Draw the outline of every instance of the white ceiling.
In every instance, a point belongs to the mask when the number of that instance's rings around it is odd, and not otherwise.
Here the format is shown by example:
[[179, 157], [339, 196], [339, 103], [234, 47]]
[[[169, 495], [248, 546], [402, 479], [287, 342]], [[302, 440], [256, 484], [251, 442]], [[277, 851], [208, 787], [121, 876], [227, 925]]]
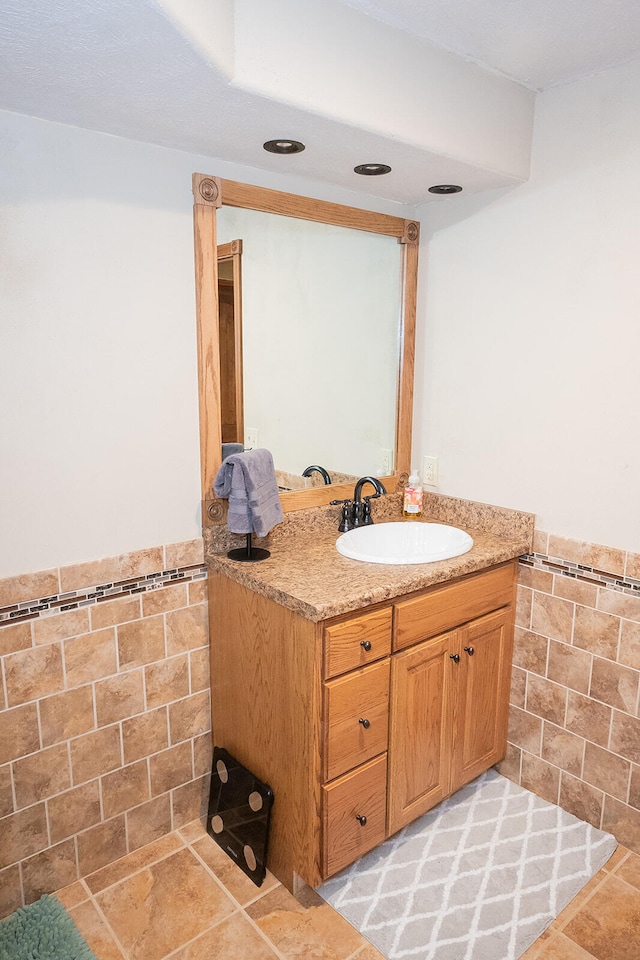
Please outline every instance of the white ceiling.
[[640, 57], [640, 2], [636, 0], [341, 0], [346, 4], [395, 28], [399, 28], [501, 73], [533, 89], [539, 90], [586, 76]]
[[[640, 0], [323, 0], [322, 4], [308, 0], [2, 0], [0, 7], [0, 108], [41, 118], [191, 152], [263, 170], [301, 176], [366, 195], [414, 205], [431, 198], [426, 189], [432, 182], [459, 182], [471, 193], [523, 180], [522, 173], [496, 163], [447, 149], [446, 138], [436, 147], [411, 133], [421, 125], [438, 127], [424, 105], [435, 104], [434, 89], [420, 88], [422, 75], [416, 65], [387, 75], [385, 90], [369, 89], [369, 104], [355, 96], [345, 107], [335, 95], [333, 108], [320, 107], [289, 91], [277, 53], [269, 63], [267, 39], [260, 84], [252, 81], [243, 28], [251, 33], [252, 13], [277, 12], [277, 40], [285, 44], [294, 20], [283, 15], [288, 10], [297, 17], [331, 10], [336, 29], [348, 24], [348, 37], [341, 30], [342, 60], [338, 65], [335, 49], [313, 36], [297, 33], [314, 48], [309, 71], [330, 79], [354, 51], [354, 62], [364, 63], [370, 36], [378, 43], [383, 24], [390, 47], [400, 51], [399, 38], [409, 39], [421, 65], [449, 50], [458, 56], [447, 58], [475, 71], [513, 88], [506, 77], [534, 91], [640, 57]], [[295, 157], [273, 157], [261, 150], [264, 139], [292, 136], [307, 143], [307, 151]], [[473, 99], [473, 89], [456, 89], [461, 114], [437, 119], [453, 136], [465, 123], [463, 100]], [[353, 165], [373, 161], [390, 163], [394, 171], [385, 178], [356, 177]], [[377, 125], [375, 106], [385, 98], [395, 95], [402, 109], [394, 111], [388, 101]], [[485, 140], [507, 139], [513, 124], [502, 122], [501, 138], [485, 128]], [[297, 41], [298, 70], [304, 71], [306, 52]], [[388, 122], [398, 117], [400, 133]], [[221, 40], [233, 36], [233, 49]], [[194, 41], [201, 34], [209, 43]]]

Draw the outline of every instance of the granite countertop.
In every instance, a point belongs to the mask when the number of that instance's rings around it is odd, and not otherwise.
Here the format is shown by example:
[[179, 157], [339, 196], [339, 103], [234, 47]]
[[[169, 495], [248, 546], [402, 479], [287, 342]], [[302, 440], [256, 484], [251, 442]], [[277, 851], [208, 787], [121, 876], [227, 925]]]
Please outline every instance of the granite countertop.
[[[340, 507], [321, 507], [285, 514], [285, 520], [266, 537], [254, 542], [271, 550], [270, 558], [256, 563], [236, 562], [225, 557], [227, 549], [245, 544], [246, 538], [230, 534], [225, 527], [210, 527], [205, 530], [205, 558], [209, 568], [316, 622], [487, 568], [531, 551], [535, 518], [532, 514], [426, 493], [423, 520], [458, 525], [473, 537], [474, 545], [468, 553], [451, 559], [429, 563], [400, 565], [366, 563], [344, 557], [336, 551]], [[371, 502], [374, 522], [401, 520], [401, 494], [392, 494]]]

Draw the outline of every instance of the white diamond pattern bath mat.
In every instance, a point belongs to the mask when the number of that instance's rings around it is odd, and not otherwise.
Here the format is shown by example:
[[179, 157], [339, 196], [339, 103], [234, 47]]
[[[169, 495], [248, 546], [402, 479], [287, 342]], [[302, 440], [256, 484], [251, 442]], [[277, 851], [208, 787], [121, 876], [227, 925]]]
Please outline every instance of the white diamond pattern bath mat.
[[323, 885], [317, 892], [391, 960], [516, 960], [612, 855], [617, 845], [614, 837], [597, 829], [504, 778], [494, 770], [490, 770]]

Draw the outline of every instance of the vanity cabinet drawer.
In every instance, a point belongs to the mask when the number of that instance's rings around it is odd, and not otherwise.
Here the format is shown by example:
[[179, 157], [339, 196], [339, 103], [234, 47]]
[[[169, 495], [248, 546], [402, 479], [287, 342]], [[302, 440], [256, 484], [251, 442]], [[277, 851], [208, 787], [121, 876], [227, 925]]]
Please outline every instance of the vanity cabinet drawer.
[[485, 572], [469, 576], [460, 581], [435, 588], [424, 595], [396, 604], [395, 611], [393, 649], [400, 650], [429, 637], [438, 634], [511, 603], [514, 595], [515, 567], [513, 561]]
[[390, 662], [388, 658], [381, 662], [358, 670], [329, 682], [324, 685], [324, 717], [325, 729], [324, 752], [324, 780], [330, 780], [387, 750], [388, 734]]
[[324, 677], [328, 679], [373, 662], [389, 654], [391, 649], [392, 607], [382, 609], [325, 627], [324, 635]]
[[383, 841], [385, 837], [387, 757], [381, 756], [323, 787], [322, 803], [323, 815], [323, 845], [322, 872], [325, 879], [351, 863]]

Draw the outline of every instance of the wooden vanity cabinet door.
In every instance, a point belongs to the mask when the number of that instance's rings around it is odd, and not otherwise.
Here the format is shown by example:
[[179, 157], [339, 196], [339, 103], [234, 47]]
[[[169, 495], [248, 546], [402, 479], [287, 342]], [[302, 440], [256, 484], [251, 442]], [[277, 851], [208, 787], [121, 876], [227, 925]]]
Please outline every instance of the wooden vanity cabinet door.
[[449, 656], [456, 646], [457, 630], [424, 642], [392, 657], [391, 692], [392, 713], [390, 721], [388, 795], [388, 835], [392, 834], [437, 804], [449, 794], [451, 752], [451, 691], [453, 662]]
[[386, 785], [387, 781], [387, 757], [383, 755], [323, 787], [323, 843], [322, 875], [325, 880], [385, 840]]
[[388, 658], [378, 663], [352, 672], [327, 683], [324, 687], [325, 715], [324, 780], [331, 780], [358, 765], [387, 750], [389, 711], [389, 679], [390, 665]]
[[465, 625], [458, 630], [458, 651], [460, 658], [453, 675], [455, 683], [452, 748], [452, 791], [467, 783], [503, 758], [506, 750], [512, 638], [511, 609], [502, 609]]

